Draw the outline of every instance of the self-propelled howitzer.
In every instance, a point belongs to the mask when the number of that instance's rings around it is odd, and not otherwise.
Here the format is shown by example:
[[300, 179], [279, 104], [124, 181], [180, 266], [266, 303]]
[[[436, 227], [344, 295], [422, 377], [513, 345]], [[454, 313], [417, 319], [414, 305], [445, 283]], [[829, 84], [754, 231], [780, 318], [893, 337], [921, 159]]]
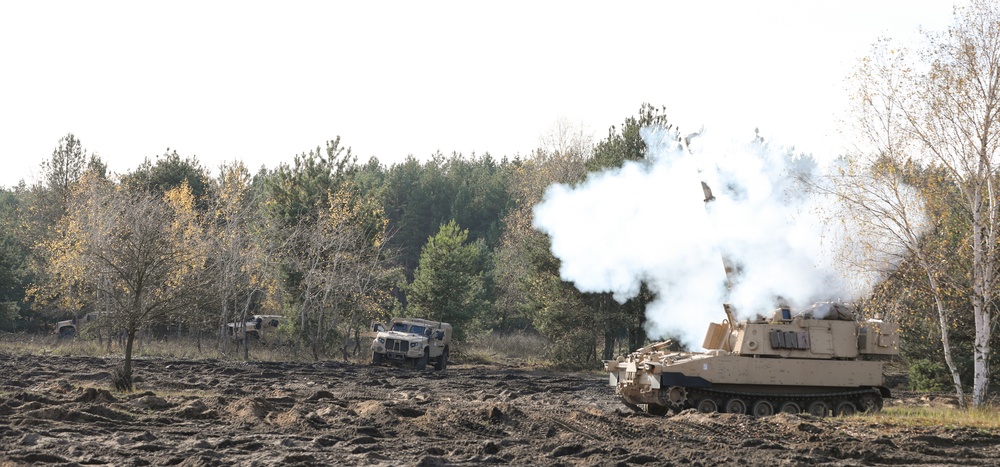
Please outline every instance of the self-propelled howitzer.
[[736, 322], [728, 311], [729, 318], [722, 323], [711, 323], [703, 344], [704, 352], [669, 352], [670, 341], [645, 346], [625, 357], [605, 362], [611, 384], [627, 405], [655, 414], [694, 408], [702, 412], [748, 413], [757, 416], [771, 415], [776, 412], [797, 413], [804, 411], [818, 416], [839, 415], [878, 411], [890, 393], [884, 384], [882, 362], [867, 356], [898, 355], [898, 326], [876, 320], [856, 321], [849, 305], [827, 301], [794, 313], [789, 308], [780, 308], [771, 316]]

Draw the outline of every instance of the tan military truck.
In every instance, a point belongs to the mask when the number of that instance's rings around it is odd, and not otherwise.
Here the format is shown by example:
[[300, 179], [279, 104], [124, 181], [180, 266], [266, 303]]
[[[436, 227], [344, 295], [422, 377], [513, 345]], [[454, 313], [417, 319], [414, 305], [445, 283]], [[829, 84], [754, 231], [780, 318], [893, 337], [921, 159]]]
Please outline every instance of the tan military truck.
[[70, 338], [78, 335], [79, 332], [85, 327], [97, 321], [106, 312], [89, 312], [82, 316], [68, 320], [60, 321], [56, 324], [55, 330], [58, 335], [59, 339]]
[[424, 370], [429, 362], [433, 362], [435, 371], [444, 370], [447, 366], [452, 335], [452, 326], [448, 323], [412, 318], [394, 318], [389, 323], [388, 329], [380, 323], [373, 324], [372, 330], [375, 334], [371, 347], [373, 365], [379, 365], [385, 362], [396, 364], [412, 364], [417, 370]]
[[249, 340], [261, 340], [268, 332], [274, 332], [285, 320], [284, 316], [280, 315], [253, 315], [247, 322], [231, 322], [226, 325], [226, 334], [237, 340], [242, 340], [244, 332]]

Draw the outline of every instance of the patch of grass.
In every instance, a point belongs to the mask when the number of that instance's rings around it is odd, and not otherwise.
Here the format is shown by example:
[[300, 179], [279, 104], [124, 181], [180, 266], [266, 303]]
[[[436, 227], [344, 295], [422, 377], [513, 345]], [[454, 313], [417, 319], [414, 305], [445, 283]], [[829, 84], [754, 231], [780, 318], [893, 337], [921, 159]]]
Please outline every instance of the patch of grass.
[[53, 348], [57, 342], [55, 335], [44, 335], [20, 333], [5, 333], [2, 339], [0, 339], [0, 350], [13, 354], [47, 355], [52, 353]]
[[[42, 335], [23, 334], [0, 342], [0, 350], [15, 354], [49, 355], [58, 356], [86, 356], [97, 357], [120, 356], [123, 351], [117, 340], [109, 348], [107, 340], [85, 337], [77, 337], [61, 339], [54, 335]], [[135, 358], [152, 357], [186, 359], [209, 358], [219, 356], [213, 345], [203, 345], [202, 351], [198, 351], [194, 339], [185, 339], [166, 341], [149, 339], [145, 340], [137, 339], [132, 353]]]
[[[6, 334], [0, 341], [0, 352], [11, 354], [47, 355], [62, 356], [84, 356], [108, 358], [121, 358], [124, 350], [117, 340], [113, 342], [109, 350], [107, 340], [98, 341], [97, 338], [85, 336], [62, 339], [53, 334]], [[217, 336], [202, 338], [200, 347], [196, 338], [188, 336], [183, 337], [171, 336], [167, 338], [136, 338], [133, 350], [133, 358], [140, 359], [156, 358], [170, 360], [193, 360], [216, 359], [227, 361], [244, 361], [242, 343], [232, 339], [226, 339], [224, 352], [220, 352]], [[269, 342], [251, 341], [249, 345], [249, 361], [297, 362], [313, 362], [313, 356], [308, 348], [281, 342]], [[363, 343], [363, 350], [358, 356], [352, 356], [351, 361], [366, 362], [369, 358], [367, 343]], [[338, 348], [321, 357], [323, 361], [339, 361], [341, 356]]]
[[522, 332], [504, 334], [494, 333], [475, 338], [460, 346], [462, 358], [468, 361], [482, 363], [499, 363], [519, 365], [547, 365], [551, 363], [547, 358], [548, 341], [538, 334]]
[[[453, 350], [453, 360], [476, 363], [494, 363], [519, 366], [553, 366], [549, 355], [549, 341], [537, 333], [517, 332], [505, 334], [496, 333], [481, 336], [455, 346]], [[124, 350], [117, 340], [113, 342], [109, 350], [107, 341], [88, 336], [60, 339], [55, 334], [10, 334], [0, 341], [0, 352], [15, 354], [70, 356], [85, 356], [107, 358], [121, 358]], [[170, 336], [165, 338], [137, 338], [134, 345], [133, 358], [140, 359], [194, 360], [215, 359], [226, 361], [243, 361], [242, 343], [230, 339], [226, 339], [224, 352], [220, 352], [217, 337], [202, 337], [200, 348], [195, 337]], [[249, 348], [249, 361], [296, 362], [313, 363], [312, 351], [307, 347], [281, 342], [269, 342], [251, 341]], [[359, 354], [350, 354], [348, 362], [366, 365], [371, 359], [367, 341], [363, 341]], [[340, 349], [336, 347], [320, 357], [322, 361], [342, 361]]]
[[939, 427], [950, 428], [969, 427], [992, 430], [1000, 430], [1000, 412], [994, 407], [990, 407], [975, 409], [957, 409], [945, 407], [912, 407], [898, 406], [886, 408], [878, 414], [864, 416], [883, 423], [889, 423], [901, 426], [924, 427]]

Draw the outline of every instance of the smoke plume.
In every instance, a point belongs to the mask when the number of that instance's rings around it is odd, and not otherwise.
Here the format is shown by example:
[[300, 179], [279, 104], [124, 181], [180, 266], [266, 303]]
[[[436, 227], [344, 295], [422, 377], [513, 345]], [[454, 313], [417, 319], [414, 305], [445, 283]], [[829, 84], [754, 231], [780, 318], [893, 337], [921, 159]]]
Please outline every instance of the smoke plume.
[[[730, 303], [741, 319], [771, 312], [780, 304], [800, 309], [818, 301], [837, 300], [849, 301], [869, 293], [877, 277], [846, 270], [843, 260], [858, 254], [845, 241], [858, 236], [826, 190], [815, 188], [826, 176], [810, 157], [795, 157], [785, 148], [772, 149], [759, 142], [740, 144], [716, 140], [707, 135], [692, 139], [686, 148], [671, 133], [646, 127], [641, 133], [648, 149], [646, 161], [624, 163], [623, 167], [592, 174], [577, 186], [559, 184], [548, 187], [542, 202], [534, 208], [534, 227], [550, 235], [553, 254], [561, 260], [561, 276], [584, 292], [611, 292], [621, 302], [637, 295], [644, 281], [657, 296], [647, 309], [650, 336], [655, 338], [678, 333], [687, 344], [699, 343], [709, 322], [724, 318], [723, 303]], [[716, 199], [706, 203], [703, 181]], [[732, 270], [728, 286], [723, 257]]]

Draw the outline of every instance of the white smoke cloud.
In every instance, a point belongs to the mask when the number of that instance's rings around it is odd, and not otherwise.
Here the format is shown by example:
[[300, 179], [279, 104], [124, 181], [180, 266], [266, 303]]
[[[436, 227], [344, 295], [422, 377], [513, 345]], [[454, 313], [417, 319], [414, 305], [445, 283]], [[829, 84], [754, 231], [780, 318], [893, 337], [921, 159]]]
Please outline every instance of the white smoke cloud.
[[[758, 144], [735, 144], [705, 135], [694, 139], [685, 151], [665, 131], [646, 128], [641, 132], [648, 148], [647, 161], [625, 163], [621, 168], [593, 173], [579, 186], [551, 185], [540, 204], [534, 207], [534, 227], [550, 235], [553, 254], [561, 260], [560, 276], [584, 292], [612, 292], [619, 302], [637, 295], [642, 281], [647, 283], [657, 299], [646, 308], [651, 338], [678, 332], [689, 345], [699, 343], [709, 321], [719, 321], [724, 315], [722, 303], [730, 303], [742, 318], [772, 311], [779, 300], [795, 308], [826, 300], [853, 300], [869, 292], [877, 276], [843, 269], [845, 239], [857, 238], [850, 222], [839, 216], [834, 199], [804, 184], [794, 175], [804, 173], [822, 180], [813, 160], [791, 157], [787, 149], [767, 150]], [[723, 256], [739, 271], [728, 291]], [[701, 183], [709, 185], [716, 199], [706, 205]]]

